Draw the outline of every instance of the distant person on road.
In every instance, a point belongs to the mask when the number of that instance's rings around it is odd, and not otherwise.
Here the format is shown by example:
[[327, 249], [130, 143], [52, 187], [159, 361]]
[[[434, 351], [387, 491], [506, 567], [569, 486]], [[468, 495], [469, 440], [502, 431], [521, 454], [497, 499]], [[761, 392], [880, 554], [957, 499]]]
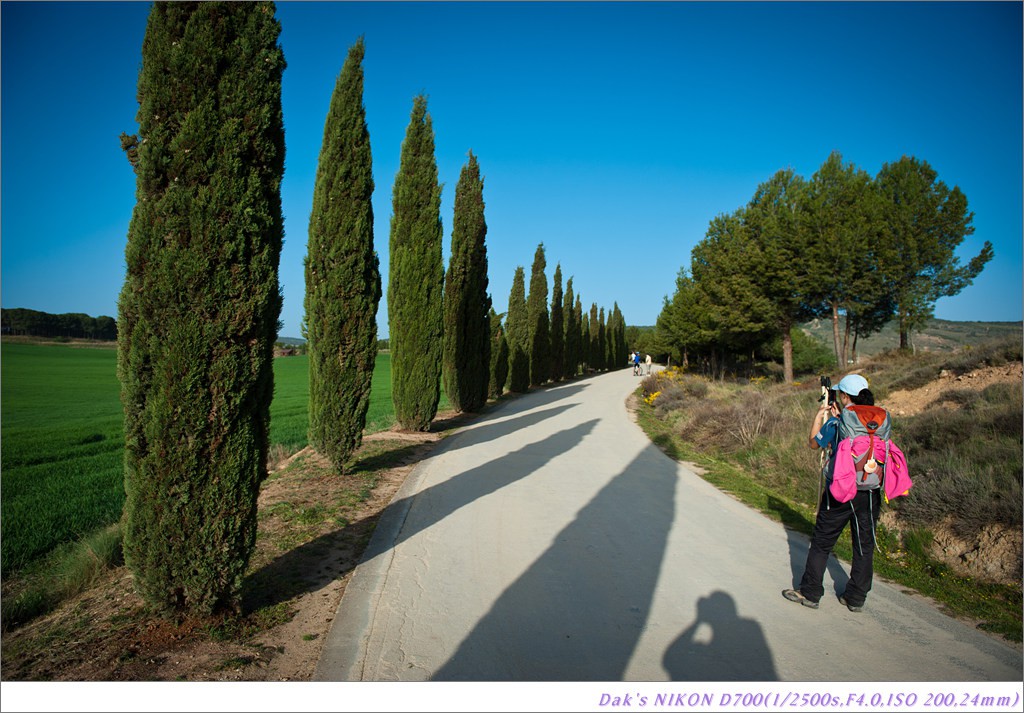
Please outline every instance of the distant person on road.
[[850, 502], [839, 502], [831, 496], [829, 487], [835, 467], [835, 457], [839, 442], [840, 413], [852, 404], [874, 406], [874, 398], [864, 377], [850, 373], [831, 389], [836, 391], [835, 401], [826, 400], [815, 415], [810, 431], [809, 446], [829, 451], [826, 486], [823, 490], [803, 575], [798, 589], [788, 589], [781, 592], [786, 599], [816, 610], [824, 593], [823, 580], [828, 558], [847, 523], [851, 523], [851, 535], [853, 555], [850, 577], [844, 593], [839, 596], [839, 601], [854, 613], [863, 609], [867, 593], [872, 587], [875, 532], [881, 501], [881, 488], [859, 490]]
[[646, 374], [649, 375], [651, 374], [652, 366], [652, 358], [650, 354], [647, 354], [645, 359], [646, 369]]
[[639, 351], [635, 351], [633, 358], [633, 365], [634, 363], [633, 374], [635, 376], [641, 374], [640, 357]]

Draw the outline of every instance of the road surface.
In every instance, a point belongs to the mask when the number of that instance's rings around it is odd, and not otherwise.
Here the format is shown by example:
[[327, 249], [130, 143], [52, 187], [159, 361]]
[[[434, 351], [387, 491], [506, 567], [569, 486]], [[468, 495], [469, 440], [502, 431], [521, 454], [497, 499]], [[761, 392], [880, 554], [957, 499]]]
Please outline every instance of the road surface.
[[411, 473], [384, 515], [342, 599], [314, 677], [322, 681], [1021, 681], [1022, 652], [942, 614], [924, 599], [876, 579], [863, 613], [851, 613], [836, 600], [845, 585], [849, 566], [832, 559], [826, 578], [826, 595], [817, 611], [786, 601], [780, 591], [799, 582], [809, 540], [735, 501], [659, 451], [627, 414], [625, 399], [640, 383], [630, 368], [537, 391], [506, 401], [447, 439]]

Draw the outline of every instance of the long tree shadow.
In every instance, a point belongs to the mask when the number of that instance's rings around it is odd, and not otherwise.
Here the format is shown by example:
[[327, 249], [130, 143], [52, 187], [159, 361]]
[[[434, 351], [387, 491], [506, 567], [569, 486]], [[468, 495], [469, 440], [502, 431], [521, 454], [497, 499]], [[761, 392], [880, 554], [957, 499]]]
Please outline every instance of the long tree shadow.
[[676, 467], [650, 444], [599, 492], [555, 538], [552, 546], [522, 575], [506, 589], [446, 663], [432, 675], [432, 680], [515, 680], [519, 681], [572, 680], [621, 680], [645, 627], [675, 511]]
[[517, 431], [537, 424], [543, 421], [556, 416], [578, 405], [579, 404], [563, 404], [539, 411], [535, 410], [528, 411], [519, 416], [477, 426], [469, 425], [460, 433], [469, 432], [474, 434], [472, 438], [454, 438], [445, 442], [445, 450], [451, 451], [477, 444], [482, 441], [494, 441]]
[[434, 419], [430, 426], [430, 432], [443, 432], [470, 426], [477, 420], [484, 419], [499, 418], [510, 413], [516, 413], [547, 405], [578, 393], [588, 386], [585, 381], [573, 380], [533, 388], [527, 393], [519, 394], [510, 392], [498, 401], [490, 401], [478, 412], [460, 412], [448, 417]]
[[772, 655], [760, 625], [755, 620], [739, 617], [735, 602], [730, 595], [722, 591], [717, 591], [698, 600], [696, 619], [673, 643], [665, 652], [662, 663], [673, 681], [764, 681], [779, 680]]
[[[552, 458], [573, 449], [593, 428], [597, 421], [592, 420], [560, 432], [462, 473], [424, 490], [393, 502], [382, 512], [328, 533], [289, 551], [249, 575], [243, 585], [243, 610], [247, 612], [286, 601], [298, 595], [317, 590], [333, 579], [341, 577], [350, 570], [351, 553], [364, 550], [359, 563], [367, 562], [475, 500], [526, 477]], [[373, 536], [382, 517], [397, 524], [394, 530]], [[421, 496], [425, 505], [409, 517], [414, 502]], [[402, 450], [413, 454], [419, 446], [409, 446]]]
[[285, 602], [297, 596], [321, 589], [331, 581], [341, 578], [355, 567], [352, 553], [364, 548], [371, 537], [383, 513], [379, 513], [349, 524], [345, 527], [327, 533], [288, 551], [263, 567], [249, 574], [243, 583], [242, 592], [242, 613], [249, 614], [263, 608]]
[[[802, 577], [809, 548], [809, 536], [813, 529], [813, 522], [808, 520], [806, 516], [774, 496], [769, 496], [767, 506], [778, 514], [786, 532], [789, 549], [792, 587], [798, 587]], [[833, 552], [828, 558], [826, 567], [834, 583], [837, 592], [844, 592], [849, 576]]]
[[391, 549], [479, 498], [495, 492], [528, 476], [554, 458], [575, 448], [599, 421], [591, 420], [528, 444], [497, 459], [489, 461], [392, 503], [389, 507], [401, 520], [393, 537], [373, 537], [362, 559], [368, 561]]

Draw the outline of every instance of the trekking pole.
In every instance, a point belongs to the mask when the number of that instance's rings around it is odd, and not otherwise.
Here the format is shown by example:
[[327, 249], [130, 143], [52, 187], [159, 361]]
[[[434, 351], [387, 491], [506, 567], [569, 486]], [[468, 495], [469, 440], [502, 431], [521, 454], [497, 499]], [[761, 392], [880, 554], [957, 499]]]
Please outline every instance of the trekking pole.
[[[817, 489], [815, 511], [816, 520], [820, 507], [820, 499], [826, 476], [825, 471], [829, 455], [825, 449], [821, 449], [819, 456], [819, 476], [817, 484]], [[831, 390], [831, 381], [829, 376], [821, 376], [820, 383], [821, 392], [819, 400], [827, 406], [831, 404], [833, 397]]]

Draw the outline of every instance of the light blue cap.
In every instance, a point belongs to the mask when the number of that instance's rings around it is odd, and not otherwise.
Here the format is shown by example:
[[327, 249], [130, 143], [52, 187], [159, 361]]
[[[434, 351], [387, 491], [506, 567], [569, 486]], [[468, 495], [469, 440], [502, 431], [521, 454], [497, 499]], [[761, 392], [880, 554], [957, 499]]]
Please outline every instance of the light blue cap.
[[849, 374], [841, 379], [837, 385], [833, 386], [833, 390], [838, 390], [850, 395], [856, 396], [864, 389], [868, 389], [868, 382], [864, 377], [858, 374]]

